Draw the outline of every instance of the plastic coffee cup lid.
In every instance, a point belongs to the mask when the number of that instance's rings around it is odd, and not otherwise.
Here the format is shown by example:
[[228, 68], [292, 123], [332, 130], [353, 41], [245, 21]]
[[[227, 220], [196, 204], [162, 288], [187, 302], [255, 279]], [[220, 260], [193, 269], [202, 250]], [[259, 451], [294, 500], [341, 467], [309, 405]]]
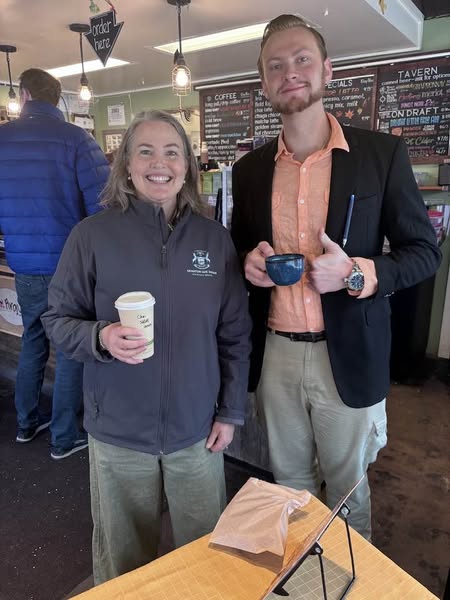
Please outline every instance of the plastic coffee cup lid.
[[143, 291], [135, 291], [122, 294], [115, 302], [115, 308], [122, 310], [133, 310], [143, 308], [147, 308], [155, 304], [155, 299], [149, 292]]

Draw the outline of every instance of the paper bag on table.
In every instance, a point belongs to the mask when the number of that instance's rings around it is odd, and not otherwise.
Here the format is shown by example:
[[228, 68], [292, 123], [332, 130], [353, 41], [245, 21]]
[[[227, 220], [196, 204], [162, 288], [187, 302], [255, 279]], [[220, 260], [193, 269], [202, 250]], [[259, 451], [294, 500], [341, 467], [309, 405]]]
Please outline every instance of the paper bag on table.
[[295, 510], [303, 507], [309, 502], [311, 495], [307, 490], [300, 491], [290, 488], [270, 483], [254, 478], [250, 478], [233, 499], [222, 514], [210, 538], [210, 542], [258, 554], [265, 552], [270, 552], [280, 556], [284, 556], [288, 527], [288, 517]]

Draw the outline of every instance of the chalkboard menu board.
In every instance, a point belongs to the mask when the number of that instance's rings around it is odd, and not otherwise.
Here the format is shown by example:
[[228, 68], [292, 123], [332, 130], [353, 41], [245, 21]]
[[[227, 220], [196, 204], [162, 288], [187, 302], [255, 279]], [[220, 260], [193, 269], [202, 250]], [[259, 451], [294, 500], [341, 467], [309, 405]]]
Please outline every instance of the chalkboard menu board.
[[279, 113], [274, 112], [269, 101], [267, 101], [261, 88], [253, 89], [253, 117], [254, 131], [253, 135], [257, 136], [274, 137], [278, 135], [281, 129], [282, 123]]
[[379, 131], [403, 136], [408, 147], [410, 158], [417, 162], [430, 157], [434, 161], [437, 156], [447, 155], [449, 151], [450, 101], [450, 64], [446, 61], [424, 61], [420, 63], [403, 64], [381, 69], [379, 73], [378, 102]]
[[[208, 144], [209, 157], [221, 161], [234, 161], [237, 140], [252, 136], [274, 137], [279, 134], [282, 124], [280, 115], [274, 111], [264, 96], [259, 82], [243, 86], [229, 86], [212, 90], [201, 91], [200, 98], [202, 137]], [[324, 96], [324, 104], [327, 111], [334, 115], [343, 125], [352, 125], [368, 129], [372, 128], [373, 124], [375, 75], [365, 73], [359, 76], [358, 71], [349, 75], [345, 72], [343, 77], [331, 81], [327, 86]]]
[[238, 89], [230, 87], [224, 90], [216, 91], [209, 91], [203, 95], [201, 103], [203, 139], [207, 141], [209, 157], [221, 161], [234, 160], [237, 140], [253, 135], [251, 121], [251, 93], [248, 88]]
[[373, 124], [373, 99], [374, 93], [375, 75], [371, 74], [363, 75], [359, 75], [337, 79], [334, 79], [327, 84], [324, 97], [324, 106], [326, 111], [334, 115], [342, 125], [348, 125], [366, 129], [371, 129]]
[[[370, 70], [361, 68], [344, 70], [326, 86], [323, 100], [325, 109], [336, 117], [341, 124], [359, 127], [365, 129], [378, 129], [384, 132], [404, 136], [413, 162], [442, 162], [443, 157], [449, 154], [450, 96], [450, 64], [444, 58], [436, 60], [376, 68]], [[234, 161], [237, 140], [252, 136], [275, 137], [281, 129], [281, 116], [273, 111], [270, 104], [263, 95], [260, 81], [248, 84], [232, 84], [216, 89], [200, 91], [201, 137], [208, 143], [209, 157], [221, 161]], [[376, 115], [378, 125], [374, 125]]]
[[[341, 124], [359, 127], [365, 129], [371, 129], [373, 125], [373, 119], [375, 74], [365, 74], [363, 75], [354, 75], [332, 80], [326, 87], [324, 95], [324, 105], [327, 112], [333, 114]], [[253, 122], [254, 126], [253, 135], [271, 137], [278, 135], [282, 125], [280, 115], [272, 110], [271, 104], [266, 100], [261, 89], [253, 89]]]

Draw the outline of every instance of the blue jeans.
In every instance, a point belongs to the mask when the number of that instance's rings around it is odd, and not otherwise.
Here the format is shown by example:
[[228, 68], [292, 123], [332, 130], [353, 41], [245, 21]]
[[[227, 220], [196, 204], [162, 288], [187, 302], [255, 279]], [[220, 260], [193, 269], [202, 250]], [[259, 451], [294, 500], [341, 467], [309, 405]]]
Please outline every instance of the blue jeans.
[[[39, 318], [48, 309], [48, 287], [52, 276], [16, 274], [15, 278], [18, 301], [21, 307], [24, 330], [22, 338], [22, 346], [19, 359], [15, 391], [15, 403], [19, 428], [26, 429], [34, 427], [47, 418], [39, 412], [39, 402], [46, 364], [49, 356], [49, 341]], [[81, 435], [78, 424], [78, 417], [82, 404], [83, 364], [68, 359], [58, 350], [56, 356], [55, 380], [53, 389], [52, 418], [50, 427], [52, 447], [70, 448]]]

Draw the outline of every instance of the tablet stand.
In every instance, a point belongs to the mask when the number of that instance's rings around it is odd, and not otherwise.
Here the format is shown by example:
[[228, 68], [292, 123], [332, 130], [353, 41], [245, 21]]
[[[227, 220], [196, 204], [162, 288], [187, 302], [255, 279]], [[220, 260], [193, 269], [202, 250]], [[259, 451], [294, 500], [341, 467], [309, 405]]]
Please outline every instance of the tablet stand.
[[339, 513], [345, 522], [348, 545], [351, 564], [351, 576], [338, 600], [343, 600], [353, 584], [356, 578], [355, 568], [350, 530], [348, 522], [348, 517], [350, 510], [345, 502], [342, 502], [335, 507], [332, 513], [332, 517], [315, 541], [307, 554], [300, 555], [299, 559], [293, 565], [273, 590], [273, 593], [282, 596], [290, 596], [283, 587], [302, 564], [308, 556], [314, 555], [318, 556], [320, 567], [323, 595], [323, 600], [328, 600], [325, 571], [324, 564], [322, 556], [324, 552], [319, 540]]

